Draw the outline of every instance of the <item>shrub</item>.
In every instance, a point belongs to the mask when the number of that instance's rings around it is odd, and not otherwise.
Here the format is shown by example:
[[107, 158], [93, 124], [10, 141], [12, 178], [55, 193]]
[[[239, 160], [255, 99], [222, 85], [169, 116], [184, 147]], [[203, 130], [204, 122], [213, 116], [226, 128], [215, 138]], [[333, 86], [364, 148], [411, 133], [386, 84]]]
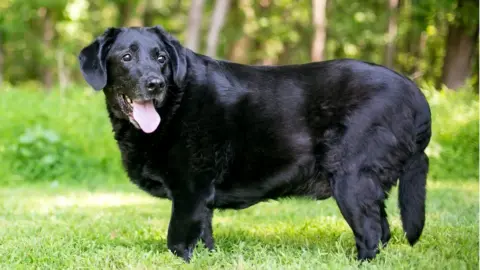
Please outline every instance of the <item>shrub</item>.
[[0, 158], [3, 163], [0, 167], [0, 182], [70, 181], [91, 181], [95, 179], [102, 181], [124, 181], [125, 177], [120, 164], [120, 156], [114, 141], [104, 105], [103, 94], [76, 88], [69, 91], [64, 95], [54, 92], [47, 95], [41, 92], [23, 91], [15, 89], [4, 89], [0, 103], [0, 109], [2, 113], [0, 129]]
[[479, 150], [479, 105], [478, 96], [471, 91], [462, 91], [456, 92], [447, 90], [439, 91], [425, 85], [423, 90], [427, 97], [432, 111], [432, 139], [426, 151], [430, 159], [430, 177], [436, 179], [467, 179], [478, 180]]

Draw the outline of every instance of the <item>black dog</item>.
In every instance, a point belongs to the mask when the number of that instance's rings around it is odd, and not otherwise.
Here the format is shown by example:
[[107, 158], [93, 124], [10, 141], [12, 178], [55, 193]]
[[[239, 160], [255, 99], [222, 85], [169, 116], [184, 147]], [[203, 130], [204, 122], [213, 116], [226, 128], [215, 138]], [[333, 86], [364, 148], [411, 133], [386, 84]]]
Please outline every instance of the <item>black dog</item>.
[[139, 187], [152, 195], [172, 200], [172, 211], [167, 240], [169, 250], [188, 261], [198, 240], [202, 240], [208, 249], [213, 249], [212, 222], [213, 209], [243, 209], [265, 200], [289, 196], [306, 196], [315, 199], [334, 197], [344, 217], [354, 232], [359, 260], [375, 258], [380, 240], [384, 246], [389, 241], [390, 231], [384, 204], [389, 190], [399, 181], [399, 203], [404, 232], [412, 246], [422, 234], [425, 217], [425, 188], [429, 161], [424, 151], [431, 137], [431, 121], [430, 110], [425, 98], [412, 81], [382, 66], [347, 59], [288, 66], [251, 66], [216, 60], [188, 50], [159, 26], [140, 28], [110, 28], [81, 51], [79, 58], [84, 79], [96, 90], [104, 89], [109, 116], [128, 176]]

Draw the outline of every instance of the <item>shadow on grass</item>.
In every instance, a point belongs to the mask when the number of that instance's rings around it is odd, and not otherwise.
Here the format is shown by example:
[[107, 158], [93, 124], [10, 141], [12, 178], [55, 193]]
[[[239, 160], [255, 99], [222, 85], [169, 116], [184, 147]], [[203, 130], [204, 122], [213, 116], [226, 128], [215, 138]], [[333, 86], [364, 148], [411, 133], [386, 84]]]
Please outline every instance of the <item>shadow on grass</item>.
[[[258, 260], [259, 252], [276, 256], [283, 253], [302, 255], [303, 253], [316, 254], [336, 254], [355, 263], [356, 251], [353, 233], [344, 220], [339, 216], [326, 218], [328, 215], [312, 217], [308, 216], [302, 217], [295, 217], [295, 221], [284, 221], [278, 217], [263, 222], [259, 220], [250, 223], [246, 222], [250, 216], [240, 211], [237, 216], [232, 216], [232, 211], [226, 215], [218, 214], [214, 219], [214, 234], [216, 249], [222, 256], [234, 257], [241, 254], [245, 260]], [[99, 243], [101, 248], [106, 247], [122, 247], [150, 253], [169, 253], [166, 240], [167, 235], [166, 230], [168, 226], [169, 214], [162, 210], [163, 215], [154, 215], [153, 209], [138, 209], [134, 206], [122, 206], [124, 212], [131, 213], [136, 212], [136, 219], [145, 220], [145, 229], [150, 232], [139, 237], [126, 231], [121, 239], [104, 239]], [[196, 248], [195, 253], [204, 255], [209, 254], [200, 241]], [[295, 215], [296, 211], [292, 209], [285, 209], [285, 215]], [[109, 207], [109, 211], [116, 212], [118, 207]], [[400, 231], [393, 229], [393, 234], [401, 235]], [[147, 220], [146, 217], [151, 215], [155, 218]], [[320, 221], [314, 221], [317, 217]]]
[[[219, 252], [224, 256], [233, 257], [231, 256], [241, 254], [244, 259], [249, 260], [254, 260], [258, 257], [259, 253], [277, 255], [281, 252], [292, 253], [300, 255], [303, 253], [338, 254], [354, 261], [356, 254], [355, 242], [351, 231], [333, 230], [326, 228], [322, 230], [314, 230], [302, 231], [298, 229], [277, 230], [274, 234], [266, 234], [259, 232], [254, 232], [234, 226], [230, 226], [228, 230], [224, 228], [214, 228], [215, 245], [216, 249], [212, 254]], [[101, 242], [97, 241], [98, 248], [113, 248], [120, 247], [137, 250], [148, 253], [170, 253], [167, 247], [166, 235], [161, 234], [157, 237], [152, 235], [142, 238], [104, 239]], [[199, 240], [194, 253], [210, 254]], [[261, 226], [256, 229], [262, 230]]]

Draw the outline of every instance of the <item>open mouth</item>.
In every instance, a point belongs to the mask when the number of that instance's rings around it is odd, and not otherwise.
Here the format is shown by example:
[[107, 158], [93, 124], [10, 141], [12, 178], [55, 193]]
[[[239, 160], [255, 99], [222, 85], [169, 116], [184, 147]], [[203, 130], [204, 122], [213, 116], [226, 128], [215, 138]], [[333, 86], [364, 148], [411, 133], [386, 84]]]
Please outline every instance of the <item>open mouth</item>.
[[154, 103], [157, 101], [153, 99], [145, 100], [132, 100], [127, 96], [122, 94], [120, 98], [122, 101], [121, 103], [122, 109], [128, 116], [131, 123], [137, 128], [141, 130], [146, 133], [151, 133], [155, 131], [159, 125], [161, 120], [159, 115], [155, 108]]

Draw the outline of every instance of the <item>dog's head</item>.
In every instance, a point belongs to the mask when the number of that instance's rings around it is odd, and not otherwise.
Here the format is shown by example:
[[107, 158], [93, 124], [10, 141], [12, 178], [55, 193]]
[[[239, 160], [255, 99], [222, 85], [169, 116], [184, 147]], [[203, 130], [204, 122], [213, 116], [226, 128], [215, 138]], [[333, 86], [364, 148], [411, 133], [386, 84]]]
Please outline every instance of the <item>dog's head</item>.
[[161, 28], [157, 27], [113, 28], [108, 29], [90, 44], [81, 50], [79, 57], [81, 71], [88, 84], [96, 90], [104, 90], [108, 102], [116, 116], [122, 118], [128, 118], [133, 125], [147, 133], [154, 132], [160, 123], [160, 117], [155, 108], [161, 107], [169, 94], [174, 94], [173, 90], [182, 88], [186, 75], [186, 59], [185, 50], [177, 41]]

